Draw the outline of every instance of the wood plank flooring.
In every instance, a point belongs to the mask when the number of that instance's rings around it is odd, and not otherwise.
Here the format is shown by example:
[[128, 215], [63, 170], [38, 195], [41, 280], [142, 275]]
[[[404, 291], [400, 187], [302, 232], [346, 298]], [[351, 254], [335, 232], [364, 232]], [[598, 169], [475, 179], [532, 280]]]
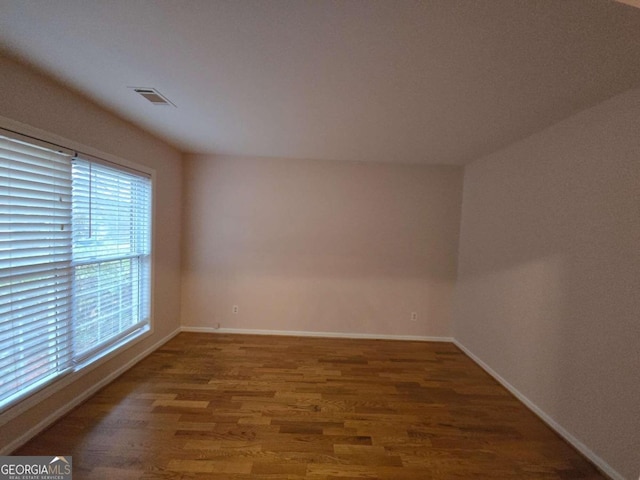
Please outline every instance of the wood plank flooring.
[[145, 480], [156, 479], [311, 479], [316, 480], [391, 479], [395, 480], [434, 479], [606, 479], [587, 461], [451, 343], [437, 343], [182, 333], [17, 451], [16, 455], [72, 454], [75, 479]]

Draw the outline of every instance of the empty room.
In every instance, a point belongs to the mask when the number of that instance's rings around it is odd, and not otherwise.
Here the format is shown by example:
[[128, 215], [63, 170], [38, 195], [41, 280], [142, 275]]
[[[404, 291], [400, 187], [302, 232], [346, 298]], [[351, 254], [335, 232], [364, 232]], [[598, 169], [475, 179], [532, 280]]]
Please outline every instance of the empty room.
[[459, 479], [638, 480], [640, 470], [640, 2], [631, 0], [0, 0], [0, 479], [309, 479]]

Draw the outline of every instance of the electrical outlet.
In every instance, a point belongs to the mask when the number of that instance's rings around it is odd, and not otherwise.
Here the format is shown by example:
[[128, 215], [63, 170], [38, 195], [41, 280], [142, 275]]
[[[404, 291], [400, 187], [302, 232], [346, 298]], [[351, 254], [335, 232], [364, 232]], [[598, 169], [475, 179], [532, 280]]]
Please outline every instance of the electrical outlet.
[[416, 312], [411, 312], [411, 316], [410, 317], [411, 321], [417, 321], [418, 315], [418, 313]]
[[238, 305], [233, 305], [232, 310], [232, 314], [238, 314], [239, 310], [239, 309]]

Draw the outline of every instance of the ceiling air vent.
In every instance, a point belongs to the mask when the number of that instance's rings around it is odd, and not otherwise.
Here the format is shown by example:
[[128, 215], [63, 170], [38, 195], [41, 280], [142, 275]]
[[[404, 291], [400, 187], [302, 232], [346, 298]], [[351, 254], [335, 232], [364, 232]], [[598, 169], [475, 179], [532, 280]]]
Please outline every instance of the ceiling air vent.
[[152, 104], [158, 106], [171, 106], [176, 107], [176, 105], [174, 104], [161, 94], [155, 88], [149, 87], [129, 87], [135, 92], [142, 96]]

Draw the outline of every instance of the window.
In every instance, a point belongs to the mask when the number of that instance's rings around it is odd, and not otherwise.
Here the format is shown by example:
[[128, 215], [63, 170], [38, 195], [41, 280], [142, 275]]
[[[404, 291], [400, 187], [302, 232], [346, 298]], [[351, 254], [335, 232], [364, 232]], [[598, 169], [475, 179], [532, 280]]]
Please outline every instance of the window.
[[150, 178], [76, 157], [73, 161], [72, 172], [72, 233], [73, 301], [73, 341], [74, 357], [78, 361], [91, 355], [97, 349], [138, 329], [148, 322], [149, 312], [150, 230]]
[[54, 380], [101, 356], [106, 351], [148, 329], [150, 320], [151, 182], [148, 175], [32, 139], [0, 131], [0, 410], [5, 409]]

